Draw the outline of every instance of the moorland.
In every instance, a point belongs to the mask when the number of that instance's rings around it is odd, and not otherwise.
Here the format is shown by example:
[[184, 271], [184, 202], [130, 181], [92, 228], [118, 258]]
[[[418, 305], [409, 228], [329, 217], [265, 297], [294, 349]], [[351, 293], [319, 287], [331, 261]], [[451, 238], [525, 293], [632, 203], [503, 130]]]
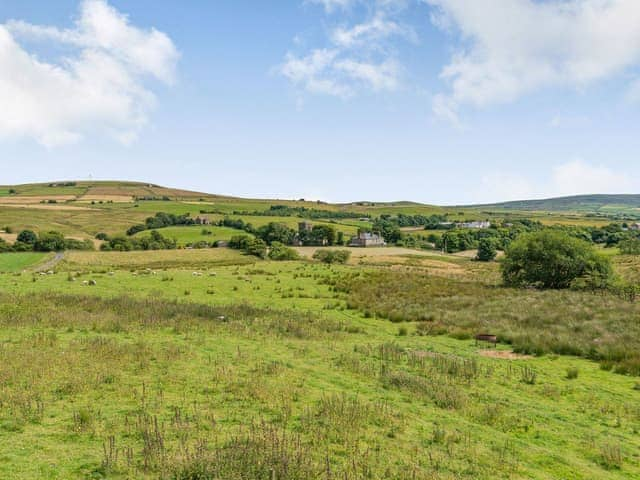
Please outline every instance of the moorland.
[[[635, 225], [640, 219], [635, 199], [600, 197], [554, 202], [445, 207], [405, 202], [331, 204], [317, 201], [241, 199], [139, 183], [67, 181], [0, 187], [0, 413], [0, 479], [128, 478], [207, 479], [494, 479], [616, 479], [640, 477], [640, 304], [636, 301], [640, 271]], [[611, 270], [607, 281], [583, 275], [566, 289], [504, 283], [505, 259], [518, 240], [541, 232], [565, 236], [588, 246]], [[348, 246], [359, 231], [382, 238], [387, 245], [362, 248]], [[495, 335], [497, 344], [476, 341], [480, 333]]]

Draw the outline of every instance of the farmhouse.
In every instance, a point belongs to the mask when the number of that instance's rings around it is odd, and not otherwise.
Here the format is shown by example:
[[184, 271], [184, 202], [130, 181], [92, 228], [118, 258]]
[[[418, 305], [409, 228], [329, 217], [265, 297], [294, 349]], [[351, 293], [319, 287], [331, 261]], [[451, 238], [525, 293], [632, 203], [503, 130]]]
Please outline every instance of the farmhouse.
[[199, 216], [194, 219], [196, 225], [210, 225], [211, 223], [208, 217], [204, 216]]
[[369, 232], [361, 232], [356, 236], [352, 237], [350, 241], [349, 246], [356, 247], [374, 247], [385, 246], [386, 244], [383, 238], [376, 234]]
[[640, 223], [632, 223], [634, 224], [629, 224], [629, 230], [640, 231]]
[[479, 229], [483, 229], [490, 228], [491, 226], [491, 222], [489, 221], [473, 221], [469, 222], [465, 222], [456, 224], [458, 228]]

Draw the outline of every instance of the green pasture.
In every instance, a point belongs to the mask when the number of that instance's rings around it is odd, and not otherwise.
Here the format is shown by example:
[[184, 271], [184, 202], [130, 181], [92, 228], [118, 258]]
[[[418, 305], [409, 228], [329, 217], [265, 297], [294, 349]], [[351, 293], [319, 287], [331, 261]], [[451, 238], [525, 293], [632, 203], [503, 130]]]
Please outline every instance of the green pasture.
[[40, 262], [50, 254], [36, 252], [25, 252], [21, 253], [0, 253], [0, 272], [8, 273], [19, 272]]
[[[222, 479], [242, 471], [249, 478], [292, 478], [293, 467], [306, 476], [309, 471], [293, 459], [304, 457], [311, 471], [323, 471], [319, 478], [362, 478], [357, 472], [366, 467], [368, 478], [622, 479], [640, 476], [640, 413], [638, 379], [603, 371], [596, 362], [570, 356], [517, 357], [513, 359], [485, 357], [486, 349], [471, 340], [436, 334], [419, 334], [420, 322], [393, 323], [347, 307], [348, 297], [334, 288], [335, 282], [378, 269], [349, 266], [327, 266], [310, 262], [254, 262], [246, 265], [219, 265], [196, 269], [192, 259], [181, 267], [153, 270], [123, 267], [131, 262], [125, 253], [122, 269], [106, 270], [104, 261], [89, 263], [104, 253], [78, 253], [59, 265], [54, 275], [0, 275], [0, 402], [0, 479], [129, 478], [177, 478], [206, 464], [217, 465]], [[523, 292], [518, 301], [508, 297], [500, 304], [489, 298], [495, 315], [510, 315], [539, 294]], [[463, 292], [450, 292], [452, 303], [468, 302]], [[262, 451], [274, 447], [278, 441], [279, 457], [264, 457]], [[191, 251], [174, 251], [174, 256], [188, 256]], [[233, 449], [243, 452], [241, 459], [233, 457]], [[497, 351], [509, 353], [504, 344]]]
[[[245, 232], [232, 228], [207, 225], [193, 225], [191, 226], [179, 226], [162, 228], [158, 230], [164, 237], [175, 239], [179, 245], [183, 246], [189, 243], [194, 243], [202, 241], [210, 243], [217, 241], [228, 241], [234, 236], [245, 234]], [[136, 234], [135, 237], [142, 237], [150, 235], [149, 231], [144, 231]]]

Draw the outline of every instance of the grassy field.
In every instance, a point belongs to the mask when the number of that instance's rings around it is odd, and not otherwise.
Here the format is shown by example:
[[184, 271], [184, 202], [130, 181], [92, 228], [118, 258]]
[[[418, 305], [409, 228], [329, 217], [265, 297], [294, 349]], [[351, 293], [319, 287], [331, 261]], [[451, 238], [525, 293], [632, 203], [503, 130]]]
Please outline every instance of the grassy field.
[[[68, 251], [49, 275], [31, 271], [47, 254], [0, 254], [0, 479], [117, 479], [208, 480], [399, 479], [428, 480], [479, 479], [640, 479], [640, 305], [610, 294], [504, 288], [501, 284], [499, 262], [474, 262], [468, 254], [453, 255], [400, 248], [353, 249], [346, 265], [326, 265], [311, 260], [317, 248], [303, 247], [300, 261], [271, 262], [225, 248], [122, 252]], [[486, 218], [487, 213], [478, 209], [400, 203], [328, 205], [311, 202], [236, 199], [137, 184], [79, 182], [75, 187], [17, 186], [21, 195], [35, 197], [48, 189], [79, 188], [85, 198], [49, 209], [0, 206], [0, 225], [91, 238], [98, 232], [119, 234], [157, 212], [198, 215], [201, 210], [215, 210], [212, 221], [236, 211], [264, 211], [274, 204], [366, 213], [450, 213], [454, 219]], [[227, 239], [240, 231], [218, 227], [198, 226], [161, 228], [161, 234], [185, 243]], [[631, 282], [640, 282], [640, 258], [605, 249], [619, 275]], [[535, 214], [546, 223], [589, 224], [603, 221], [565, 211]], [[274, 220], [295, 228], [300, 218], [233, 215], [258, 227]], [[127, 195], [166, 195], [174, 201], [123, 201]], [[498, 346], [477, 345], [473, 338], [478, 333], [496, 334]], [[367, 222], [340, 220], [336, 228], [348, 235]], [[91, 198], [124, 198], [115, 203], [91, 203]], [[526, 214], [505, 210], [505, 219]]]
[[4, 253], [0, 254], [0, 272], [7, 273], [19, 272], [42, 261], [48, 254], [35, 252], [25, 252], [23, 253]]
[[[424, 329], [422, 316], [400, 324], [372, 316], [366, 309], [349, 309], [354, 295], [335, 290], [343, 281], [357, 281], [364, 274], [394, 274], [396, 267], [327, 266], [308, 262], [254, 262], [244, 265], [219, 265], [203, 268], [194, 277], [194, 255], [210, 251], [174, 251], [183, 264], [152, 273], [142, 268], [159, 260], [133, 261], [130, 253], [71, 253], [54, 276], [0, 275], [0, 478], [354, 478], [584, 478], [633, 478], [639, 475], [640, 417], [638, 379], [602, 370], [598, 363], [568, 355], [517, 356], [507, 346], [488, 350], [461, 335], [445, 336]], [[612, 301], [565, 292], [563, 298], [542, 298], [540, 292], [500, 293], [474, 295], [476, 307], [469, 305], [467, 285], [443, 280], [441, 291], [422, 293], [437, 326], [445, 313], [451, 322], [464, 312], [480, 311], [480, 317], [522, 315], [523, 302], [545, 311], [562, 306], [556, 317], [576, 314], [576, 309], [620, 315]], [[110, 274], [104, 266], [123, 265]], [[412, 266], [402, 276], [414, 275]], [[137, 262], [141, 270], [130, 271]]]
[[[240, 235], [245, 233], [236, 229], [214, 226], [206, 226], [192, 225], [194, 226], [171, 227], [167, 227], [160, 230], [160, 233], [165, 237], [176, 240], [179, 246], [183, 246], [190, 243], [203, 242], [211, 243], [218, 240], [227, 241], [234, 236]], [[136, 237], [142, 237], [151, 235], [147, 230], [136, 234]], [[203, 233], [204, 230], [208, 233]]]

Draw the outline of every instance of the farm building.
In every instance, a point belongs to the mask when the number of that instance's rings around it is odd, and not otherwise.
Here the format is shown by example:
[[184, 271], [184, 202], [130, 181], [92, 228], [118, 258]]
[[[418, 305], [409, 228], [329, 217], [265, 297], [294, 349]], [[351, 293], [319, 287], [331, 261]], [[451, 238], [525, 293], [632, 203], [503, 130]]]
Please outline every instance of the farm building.
[[491, 226], [491, 222], [487, 221], [472, 221], [470, 222], [465, 222], [455, 225], [459, 228], [480, 229], [484, 229], [492, 227]]
[[211, 223], [208, 217], [204, 216], [199, 216], [194, 219], [196, 225], [210, 225]]
[[640, 231], [640, 223], [631, 223], [633, 224], [629, 224], [629, 230]]
[[349, 246], [356, 247], [376, 247], [385, 246], [386, 244], [383, 238], [376, 234], [369, 232], [361, 232], [356, 236], [352, 237], [349, 243]]

